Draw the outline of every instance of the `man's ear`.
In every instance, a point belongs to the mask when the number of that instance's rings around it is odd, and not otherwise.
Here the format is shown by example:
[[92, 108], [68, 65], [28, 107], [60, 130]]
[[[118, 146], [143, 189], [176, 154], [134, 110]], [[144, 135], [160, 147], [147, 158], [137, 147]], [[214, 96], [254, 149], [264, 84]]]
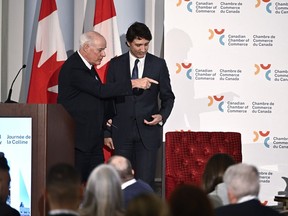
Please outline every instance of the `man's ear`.
[[79, 191], [79, 205], [80, 205], [84, 198], [85, 188], [85, 186], [81, 184], [81, 186], [80, 184], [78, 191], [79, 189], [78, 193]]
[[84, 43], [82, 47], [83, 51], [86, 52], [87, 52], [88, 48], [89, 48], [89, 44], [88, 43]]
[[233, 193], [233, 192], [230, 191], [232, 190], [227, 189], [227, 193], [229, 202], [231, 204], [236, 204], [238, 200], [237, 199]]
[[132, 168], [132, 171], [133, 177], [135, 173], [133, 169]]

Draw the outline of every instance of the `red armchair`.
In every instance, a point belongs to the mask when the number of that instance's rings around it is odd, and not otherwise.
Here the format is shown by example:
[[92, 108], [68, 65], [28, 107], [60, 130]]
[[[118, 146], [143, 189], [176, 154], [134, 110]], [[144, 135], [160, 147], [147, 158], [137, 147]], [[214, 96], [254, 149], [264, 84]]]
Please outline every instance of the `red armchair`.
[[178, 184], [189, 183], [200, 186], [201, 182], [201, 177], [203, 173], [206, 163], [211, 156], [216, 153], [227, 153], [231, 155], [237, 163], [242, 161], [241, 142], [241, 134], [236, 132], [189, 132], [167, 132], [165, 135], [165, 197], [168, 198], [170, 194]]

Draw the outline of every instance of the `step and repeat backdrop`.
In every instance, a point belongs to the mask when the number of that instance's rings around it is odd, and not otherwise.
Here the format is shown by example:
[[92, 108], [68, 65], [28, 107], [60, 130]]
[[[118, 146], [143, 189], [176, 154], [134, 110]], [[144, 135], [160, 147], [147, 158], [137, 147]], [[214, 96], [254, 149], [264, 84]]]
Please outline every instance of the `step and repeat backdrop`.
[[206, 1], [184, 0], [171, 0], [165, 1], [164, 36], [164, 54], [170, 73], [173, 90], [176, 96], [175, 105], [170, 117], [165, 126], [164, 131], [233, 131], [242, 133], [242, 144], [243, 162], [256, 165], [259, 169], [261, 184], [260, 200], [268, 205], [277, 205], [273, 197], [288, 195], [288, 191], [284, 191], [288, 183], [288, 52], [288, 0], [232, 0], [228, 1], [210, 0]]

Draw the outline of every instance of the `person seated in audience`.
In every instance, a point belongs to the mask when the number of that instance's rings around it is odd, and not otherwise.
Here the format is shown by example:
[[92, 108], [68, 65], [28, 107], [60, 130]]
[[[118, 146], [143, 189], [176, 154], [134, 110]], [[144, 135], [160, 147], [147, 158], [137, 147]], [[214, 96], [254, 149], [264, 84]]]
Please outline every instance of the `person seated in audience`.
[[255, 166], [242, 163], [230, 166], [226, 171], [223, 178], [226, 185], [227, 189], [228, 198], [230, 203], [229, 205], [223, 206], [216, 208], [216, 216], [271, 216], [279, 216], [280, 213], [268, 206], [262, 205], [258, 198], [259, 190], [260, 192], [259, 173]]
[[83, 197], [83, 188], [81, 184], [81, 176], [79, 172], [71, 165], [64, 163], [60, 163], [52, 166], [49, 170], [47, 175], [46, 188], [46, 196], [49, 206], [50, 210], [48, 214], [50, 216], [55, 215], [60, 216], [75, 216], [79, 215], [78, 209]]
[[170, 198], [168, 202], [170, 209], [171, 215], [174, 216], [214, 216], [214, 210], [212, 205], [207, 195], [203, 190], [203, 189], [194, 185], [190, 184], [181, 184], [183, 185], [178, 185], [172, 192], [170, 196]]
[[205, 167], [202, 177], [202, 184], [204, 191], [208, 196], [208, 197], [212, 203], [213, 207], [215, 208], [220, 206], [229, 204], [228, 198], [227, 195], [227, 191], [224, 183], [223, 182], [223, 177], [224, 173], [228, 167], [236, 163], [232, 157], [228, 154], [224, 153], [218, 153], [210, 157]]
[[123, 196], [121, 188], [121, 182], [119, 174], [113, 166], [108, 164], [101, 164], [96, 167], [90, 174], [87, 182], [85, 191], [84, 198], [79, 211], [81, 216], [124, 216], [123, 203]]
[[20, 214], [17, 210], [13, 208], [9, 205], [6, 202], [10, 193], [10, 189], [9, 191], [10, 185], [10, 181], [11, 181], [9, 172], [10, 168], [3, 152], [0, 152], [0, 215], [3, 216], [20, 216]]
[[170, 216], [169, 209], [167, 204], [166, 201], [161, 199], [160, 197], [153, 193], [143, 193], [132, 198], [127, 207], [125, 214], [125, 216]]
[[115, 167], [119, 174], [122, 182], [121, 186], [124, 194], [124, 205], [126, 209], [127, 205], [131, 199], [140, 194], [145, 193], [154, 193], [154, 192], [150, 185], [147, 183], [139, 179], [137, 181], [134, 177], [134, 171], [130, 162], [128, 159], [122, 156], [115, 155], [115, 156], [110, 157], [107, 162], [109, 164]]

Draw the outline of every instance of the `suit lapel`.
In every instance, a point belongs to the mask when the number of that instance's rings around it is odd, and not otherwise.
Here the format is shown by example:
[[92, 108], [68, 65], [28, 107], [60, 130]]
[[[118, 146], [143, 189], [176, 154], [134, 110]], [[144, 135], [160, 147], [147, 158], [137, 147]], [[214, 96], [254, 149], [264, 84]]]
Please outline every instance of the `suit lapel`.
[[144, 64], [143, 74], [142, 77], [150, 77], [149, 75], [151, 71], [151, 68], [153, 68], [153, 66], [149, 53], [147, 53], [146, 56]]
[[130, 64], [129, 52], [127, 52], [123, 58], [123, 64], [121, 65], [124, 65], [123, 71], [125, 72], [125, 77], [127, 77], [127, 79], [131, 79]]

